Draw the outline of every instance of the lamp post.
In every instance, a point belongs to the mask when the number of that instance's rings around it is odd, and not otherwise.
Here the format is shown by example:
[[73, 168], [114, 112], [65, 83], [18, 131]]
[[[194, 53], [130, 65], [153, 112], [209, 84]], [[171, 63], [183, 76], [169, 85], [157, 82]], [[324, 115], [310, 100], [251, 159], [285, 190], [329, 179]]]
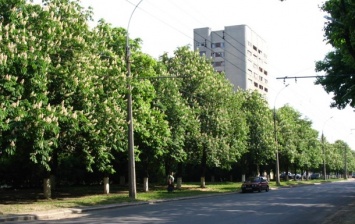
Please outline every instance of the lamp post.
[[322, 133], [321, 137], [322, 143], [323, 159], [323, 170], [324, 180], [326, 180], [326, 156], [324, 144], [324, 132], [323, 132], [325, 124], [331, 119], [334, 117], [331, 117], [327, 119], [324, 123], [322, 129]]
[[278, 96], [282, 91], [283, 90], [288, 86], [290, 85], [288, 83], [286, 86], [279, 91], [275, 98], [274, 105], [273, 115], [274, 127], [274, 135], [276, 151], [276, 182], [277, 186], [280, 186], [280, 176], [279, 163], [279, 159], [278, 146], [277, 139], [276, 122], [276, 101]]
[[127, 92], [126, 96], [127, 100], [127, 113], [128, 135], [128, 144], [129, 158], [128, 156], [129, 164], [129, 197], [133, 199], [136, 199], [136, 179], [135, 166], [134, 143], [134, 129], [133, 125], [132, 104], [132, 95], [131, 90], [132, 92], [131, 81], [131, 66], [130, 57], [131, 51], [130, 53], [129, 36], [129, 30], [130, 22], [134, 13], [136, 9], [143, 0], [140, 0], [140, 1], [135, 7], [131, 14], [128, 22], [126, 40], [126, 53], [127, 75]]

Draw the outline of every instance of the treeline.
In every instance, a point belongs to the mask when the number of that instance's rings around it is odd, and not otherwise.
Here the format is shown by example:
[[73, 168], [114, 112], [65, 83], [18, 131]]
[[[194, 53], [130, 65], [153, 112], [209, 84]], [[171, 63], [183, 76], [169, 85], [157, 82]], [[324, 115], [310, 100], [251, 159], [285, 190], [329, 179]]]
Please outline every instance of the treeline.
[[[185, 46], [177, 49], [173, 56], [163, 55], [157, 60], [140, 51], [141, 39], [130, 39], [131, 55], [131, 78], [127, 78], [125, 51], [127, 30], [114, 27], [102, 20], [93, 28], [88, 25], [92, 12], [83, 8], [77, 0], [44, 0], [42, 5], [32, 4], [24, 0], [0, 0], [0, 185], [21, 186], [40, 186], [45, 178], [56, 177], [56, 184], [91, 184], [101, 182], [102, 178], [109, 177], [111, 182], [117, 183], [128, 178], [127, 103], [127, 82], [132, 86], [136, 168], [138, 183], [144, 178], [158, 182], [163, 180], [169, 171], [177, 172], [177, 176], [192, 181], [200, 181], [203, 186], [206, 177], [241, 179], [241, 174], [250, 175], [275, 172], [276, 149], [279, 153], [281, 170], [298, 172], [322, 170], [324, 154], [328, 172], [343, 173], [346, 157], [348, 171], [355, 170], [355, 155], [344, 141], [338, 141], [332, 144], [319, 137], [319, 133], [312, 128], [312, 122], [303, 118], [299, 112], [287, 105], [277, 110], [275, 130], [273, 113], [265, 99], [257, 93], [240, 90], [235, 92], [223, 74], [214, 71], [211, 62]], [[274, 129], [278, 135], [276, 143]]]

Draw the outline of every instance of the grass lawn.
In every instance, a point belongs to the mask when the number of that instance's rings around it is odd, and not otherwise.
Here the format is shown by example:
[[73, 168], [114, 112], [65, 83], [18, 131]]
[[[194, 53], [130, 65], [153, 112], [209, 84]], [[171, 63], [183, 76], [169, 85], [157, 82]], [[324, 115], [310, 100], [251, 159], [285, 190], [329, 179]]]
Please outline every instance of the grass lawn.
[[[103, 186], [98, 186], [58, 187], [52, 194], [52, 199], [46, 200], [43, 196], [42, 189], [0, 189], [0, 216], [14, 214], [35, 213], [33, 212], [64, 208], [76, 208], [85, 206], [104, 205], [118, 203], [128, 203], [134, 201], [128, 195], [127, 186], [110, 185], [110, 195], [103, 194]], [[205, 188], [201, 188], [199, 183], [183, 183], [182, 188], [171, 193], [168, 193], [165, 186], [154, 185], [150, 186], [149, 192], [142, 192], [142, 186], [137, 186], [137, 198], [135, 201], [144, 201], [166, 199], [171, 198], [186, 197], [202, 195], [235, 192], [240, 191], [241, 182], [221, 182], [211, 183], [207, 182]], [[310, 184], [325, 182], [324, 180], [311, 180], [307, 181], [281, 181], [281, 187]], [[274, 181], [270, 181], [270, 188], [278, 187]], [[339, 181], [339, 178], [325, 181]]]

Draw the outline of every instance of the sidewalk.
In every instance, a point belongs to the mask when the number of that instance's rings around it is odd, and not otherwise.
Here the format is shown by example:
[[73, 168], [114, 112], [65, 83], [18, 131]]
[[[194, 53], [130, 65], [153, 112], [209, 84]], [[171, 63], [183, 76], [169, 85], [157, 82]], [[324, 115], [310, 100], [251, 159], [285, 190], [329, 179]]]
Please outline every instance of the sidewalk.
[[[213, 194], [209, 195], [197, 196], [178, 198], [170, 199], [165, 199], [142, 202], [120, 203], [116, 204], [78, 208], [61, 209], [45, 211], [32, 214], [19, 214], [17, 215], [0, 217], [0, 222], [22, 221], [33, 220], [54, 220], [77, 217], [91, 211], [109, 209], [147, 204], [158, 203], [162, 203], [167, 201], [182, 200], [187, 200], [202, 197], [210, 197], [215, 196], [221, 194]], [[338, 211], [326, 219], [322, 224], [355, 224], [355, 199], [351, 204], [344, 206]], [[230, 193], [223, 193], [226, 194], [234, 194], [240, 192], [232, 192]], [[354, 179], [350, 179], [346, 181], [355, 181]], [[296, 185], [292, 187], [297, 187]]]

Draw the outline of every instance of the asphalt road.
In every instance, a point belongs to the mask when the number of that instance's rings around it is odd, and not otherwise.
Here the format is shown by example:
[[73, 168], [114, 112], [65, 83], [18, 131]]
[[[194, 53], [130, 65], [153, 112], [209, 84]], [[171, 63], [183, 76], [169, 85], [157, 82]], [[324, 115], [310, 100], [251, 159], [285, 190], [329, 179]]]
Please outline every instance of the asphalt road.
[[157, 224], [162, 223], [198, 223], [205, 224], [214, 223], [273, 224], [283, 223], [290, 224], [312, 224], [333, 223], [336, 218], [336, 214], [352, 205], [355, 201], [355, 181], [348, 181], [346, 182], [340, 182], [298, 187], [290, 188], [283, 188], [266, 192], [256, 193], [238, 193], [184, 200], [170, 201], [162, 203], [155, 203], [101, 210], [96, 210], [65, 219], [42, 221], [26, 221], [26, 223], [106, 223], [153, 223]]

